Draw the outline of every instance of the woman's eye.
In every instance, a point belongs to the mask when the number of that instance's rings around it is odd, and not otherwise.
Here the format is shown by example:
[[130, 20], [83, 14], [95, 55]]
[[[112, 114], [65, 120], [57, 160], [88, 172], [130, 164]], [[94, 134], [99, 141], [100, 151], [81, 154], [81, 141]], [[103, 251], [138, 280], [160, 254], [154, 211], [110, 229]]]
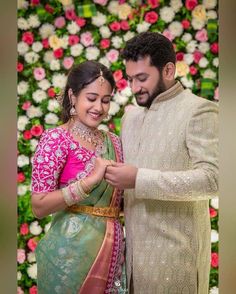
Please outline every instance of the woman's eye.
[[110, 99], [108, 100], [103, 100], [102, 103], [106, 104], [110, 103]]
[[94, 102], [96, 99], [97, 98], [88, 97], [87, 98], [90, 102]]

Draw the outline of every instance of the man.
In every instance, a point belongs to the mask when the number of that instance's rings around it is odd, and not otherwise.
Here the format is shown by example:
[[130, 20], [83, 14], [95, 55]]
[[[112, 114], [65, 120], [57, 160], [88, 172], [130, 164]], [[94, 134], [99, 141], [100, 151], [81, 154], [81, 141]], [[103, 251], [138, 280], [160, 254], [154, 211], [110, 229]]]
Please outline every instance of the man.
[[126, 61], [126, 73], [137, 102], [140, 107], [136, 107], [125, 114], [123, 119], [121, 135], [123, 144], [125, 164], [116, 164], [108, 167], [105, 177], [108, 182], [114, 186], [125, 190], [125, 215], [127, 250], [127, 274], [131, 293], [150, 294], [174, 293], [203, 294], [208, 293], [211, 242], [210, 238], [209, 199], [216, 194], [218, 187], [218, 155], [217, 136], [218, 108], [215, 103], [195, 95], [175, 80], [175, 53], [171, 42], [159, 33], [146, 32], [136, 36], [128, 42], [123, 52], [123, 56]]

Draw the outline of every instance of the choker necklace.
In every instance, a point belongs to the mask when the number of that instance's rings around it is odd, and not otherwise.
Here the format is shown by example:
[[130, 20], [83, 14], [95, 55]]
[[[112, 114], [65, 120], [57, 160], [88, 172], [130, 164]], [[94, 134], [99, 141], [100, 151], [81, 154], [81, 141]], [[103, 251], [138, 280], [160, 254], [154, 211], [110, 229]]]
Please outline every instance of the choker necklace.
[[73, 125], [71, 129], [71, 132], [74, 134], [79, 136], [82, 140], [91, 144], [95, 147], [95, 151], [97, 154], [101, 154], [105, 152], [104, 147], [105, 149], [103, 133], [96, 128], [93, 129], [88, 127], [81, 122], [76, 120]]

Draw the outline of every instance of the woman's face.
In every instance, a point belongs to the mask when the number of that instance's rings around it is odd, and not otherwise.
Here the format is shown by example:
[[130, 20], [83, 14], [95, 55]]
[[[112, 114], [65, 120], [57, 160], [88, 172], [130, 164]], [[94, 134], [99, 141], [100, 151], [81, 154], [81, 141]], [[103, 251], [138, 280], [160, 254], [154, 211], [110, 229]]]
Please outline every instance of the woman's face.
[[108, 81], [104, 79], [101, 83], [101, 76], [93, 82], [88, 85], [83, 89], [81, 91], [77, 97], [72, 94], [72, 101], [76, 110], [77, 115], [76, 119], [80, 120], [83, 124], [87, 126], [92, 128], [96, 128], [102, 121], [107, 115], [109, 110], [112, 91], [111, 86]]

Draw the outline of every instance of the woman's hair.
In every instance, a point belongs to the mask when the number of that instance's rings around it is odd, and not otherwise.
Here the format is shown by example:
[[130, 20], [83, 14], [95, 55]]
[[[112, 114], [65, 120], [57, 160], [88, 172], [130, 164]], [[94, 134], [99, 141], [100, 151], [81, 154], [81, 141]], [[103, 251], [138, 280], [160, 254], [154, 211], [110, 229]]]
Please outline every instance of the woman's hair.
[[150, 57], [150, 61], [151, 65], [156, 67], [161, 73], [163, 68], [169, 61], [175, 64], [176, 60], [176, 56], [175, 51], [173, 45], [170, 40], [161, 34], [156, 32], [145, 32], [140, 34], [139, 34], [134, 37], [127, 42], [125, 47], [122, 53], [122, 57], [127, 61], [131, 60], [132, 61], [136, 62], [140, 59], [142, 59], [148, 56]]
[[61, 114], [63, 123], [66, 123], [70, 118], [70, 110], [72, 106], [68, 93], [68, 90], [71, 89], [74, 95], [78, 96], [82, 89], [93, 82], [101, 75], [101, 71], [104, 78], [108, 81], [111, 86], [112, 90], [113, 90], [115, 86], [115, 82], [111, 71], [107, 67], [102, 64], [95, 61], [86, 61], [82, 63], [73, 67], [70, 71], [67, 78], [67, 82], [65, 88], [62, 98], [62, 112]]

